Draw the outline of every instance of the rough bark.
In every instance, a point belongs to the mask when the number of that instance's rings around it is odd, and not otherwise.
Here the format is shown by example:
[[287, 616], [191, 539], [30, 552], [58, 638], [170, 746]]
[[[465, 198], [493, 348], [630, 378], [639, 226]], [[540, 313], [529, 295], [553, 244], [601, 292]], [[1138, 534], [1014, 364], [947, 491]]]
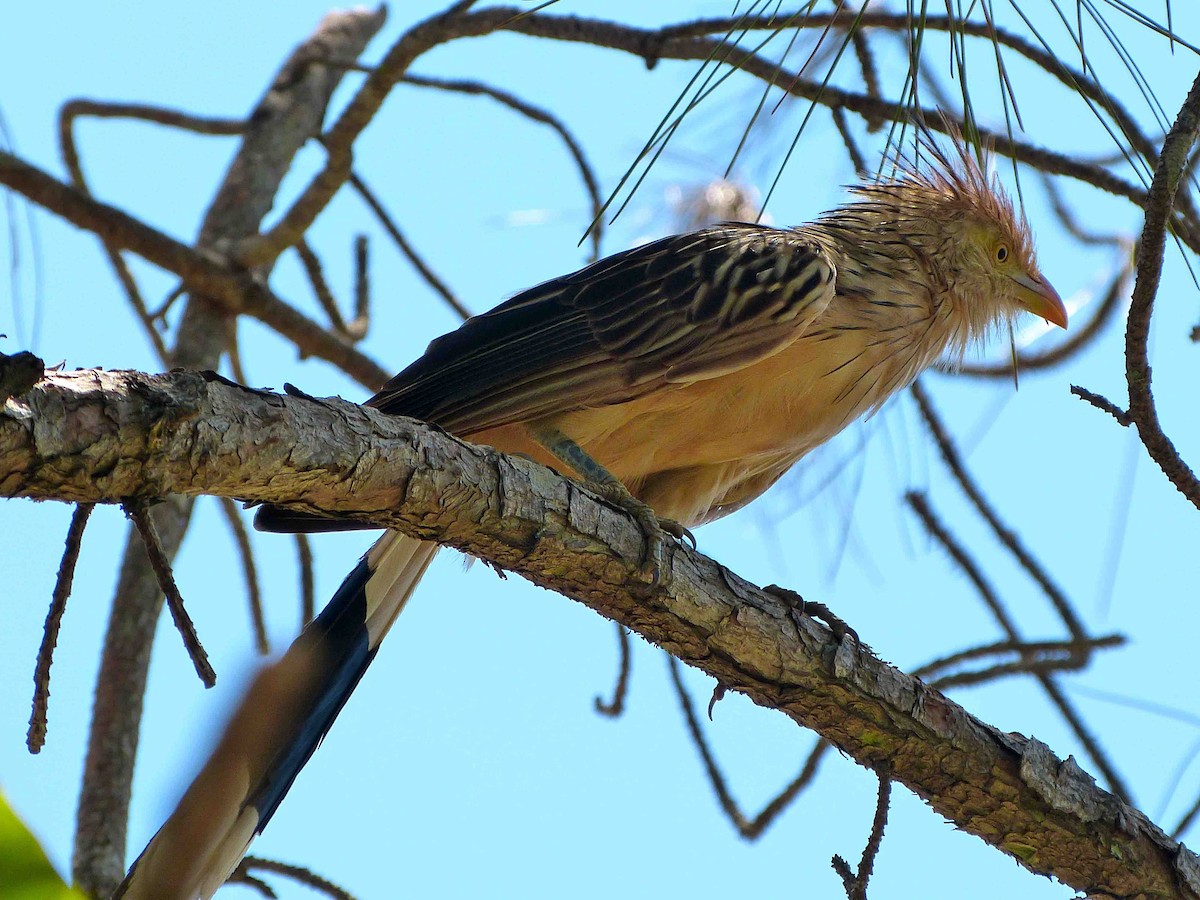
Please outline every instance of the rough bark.
[[1198, 859], [1137, 811], [1103, 790], [1071, 759], [1059, 760], [1039, 741], [997, 731], [939, 693], [846, 642], [834, 643], [828, 631], [699, 553], [673, 545], [668, 558], [669, 579], [653, 591], [635, 579], [642, 537], [630, 519], [544, 467], [463, 442], [415, 421], [386, 416], [338, 399], [318, 400], [244, 389], [211, 375], [183, 371], [161, 376], [88, 370], [50, 375], [26, 395], [9, 400], [0, 416], [0, 496], [112, 503], [133, 496], [214, 494], [252, 500], [283, 500], [391, 527], [457, 547], [573, 598], [635, 631], [732, 688], [814, 730], [866, 767], [888, 764], [892, 776], [926, 800], [936, 812], [1008, 854], [1031, 871], [1051, 876], [1087, 894], [1129, 897], [1200, 897]]
[[[124, 874], [127, 819], [151, 646], [163, 598], [137, 531], [130, 528], [103, 648], [78, 810], [72, 869], [74, 881], [92, 896], [109, 896]], [[202, 223], [196, 249], [211, 252], [256, 234], [297, 152], [310, 139], [319, 135], [328, 101], [346, 69], [323, 62], [354, 60], [385, 21], [383, 10], [330, 14], [287, 61], [254, 111], [240, 147]], [[202, 293], [189, 295], [171, 353], [175, 365], [216, 369], [227, 346], [230, 328], [235, 327], [227, 309]], [[168, 558], [173, 557], [185, 536], [191, 513], [191, 500], [176, 495], [154, 510], [153, 519]]]

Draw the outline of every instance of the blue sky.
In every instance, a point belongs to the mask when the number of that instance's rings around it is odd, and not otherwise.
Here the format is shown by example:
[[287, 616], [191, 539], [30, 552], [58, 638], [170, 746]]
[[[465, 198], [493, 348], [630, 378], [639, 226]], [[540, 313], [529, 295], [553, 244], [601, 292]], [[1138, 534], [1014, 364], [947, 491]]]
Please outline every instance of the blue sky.
[[[594, 715], [592, 696], [610, 694], [617, 657], [613, 626], [577, 604], [443, 552], [344, 714], [252, 852], [309, 866], [361, 897], [842, 896], [829, 856], [857, 859], [873, 813], [875, 777], [831, 753], [817, 781], [758, 843], [742, 842], [723, 819], [684, 731], [662, 653], [635, 639], [628, 712], [615, 722]], [[1120, 327], [1064, 367], [1023, 376], [1020, 387], [931, 376], [928, 384], [992, 499], [1076, 603], [1094, 632], [1127, 632], [1134, 641], [1065, 683], [1149, 815], [1169, 827], [1200, 789], [1196, 766], [1182, 770], [1199, 736], [1192, 673], [1197, 516], [1126, 433], [1067, 393], [1073, 382], [1120, 400], [1124, 394]], [[902, 505], [906, 488], [927, 489], [943, 517], [955, 522], [1032, 637], [1062, 637], [1042, 598], [961, 502], [906, 397], [811, 460], [756, 506], [699, 532], [700, 548], [758, 584], [780, 582], [833, 605], [883, 657], [904, 668], [1000, 636], [964, 580]], [[399, 87], [357, 148], [357, 165], [428, 260], [474, 311], [586, 261], [577, 241], [589, 216], [579, 177], [552, 134], [486, 101]], [[281, 61], [327, 9], [315, 3], [124, 4], [121, 18], [98, 5], [71, 2], [63, 9], [24, 4], [8, 11], [0, 43], [0, 108], [17, 153], [62, 176], [54, 131], [57, 106], [74, 96], [156, 103], [210, 115], [236, 116], [251, 108]], [[127, 524], [118, 509], [98, 510], [89, 529], [54, 667], [48, 747], [36, 758], [23, 750], [33, 663], [70, 510], [22, 501], [0, 505], [0, 559], [10, 595], [0, 636], [0, 785], [66, 872], [98, 650]], [[220, 678], [212, 692], [200, 687], [169, 623], [155, 646], [129, 836], [134, 855], [172, 807], [256, 665], [238, 559], [214, 501], [200, 503], [175, 572]], [[420, 73], [485, 79], [561, 114], [587, 149], [605, 188], [611, 188], [696, 68], [692, 63], [646, 65], [612, 52], [500, 34], [436, 50], [418, 63]], [[37, 270], [23, 212], [2, 222], [23, 256], [0, 305], [6, 350], [29, 349], [70, 367], [158, 368], [92, 238], [43, 213], [34, 216], [41, 266]], [[190, 240], [235, 144], [229, 138], [197, 138], [135, 123], [87, 121], [79, 129], [85, 168], [97, 195], [181, 238]], [[877, 869], [876, 896], [962, 897], [1068, 898], [1070, 890], [1026, 873], [976, 839], [954, 831], [907, 791], [898, 788]], [[363, 348], [389, 369], [400, 369], [457, 320], [395, 255], [359, 202], [344, 195], [319, 219], [312, 235], [338, 296], [349, 297], [353, 234], [372, 234], [373, 329]], [[608, 235], [608, 253], [673, 229], [669, 195], [719, 176], [757, 94], [747, 81], [733, 81], [704, 105]], [[733, 695], [718, 705], [710, 735], [743, 807], [754, 812], [796, 773], [815, 737]], [[1154, 374], [1162, 419], [1187, 459], [1200, 453], [1194, 402], [1196, 288], [1172, 251], [1154, 324]], [[828, 118], [819, 113], [768, 207], [775, 223], [801, 222], [838, 201], [853, 173], [830, 140]], [[1032, 141], [1065, 151], [1106, 153], [1112, 148], [1081, 106], [1019, 65], [1012, 66]], [[1063, 756], [1080, 750], [1034, 683], [1019, 679], [952, 694], [997, 728], [1036, 735]], [[308, 361], [249, 321], [239, 328], [250, 383], [362, 399], [368, 392], [318, 362]], [[1093, 295], [1114, 254], [1081, 250], [1060, 235], [1033, 178], [1023, 185], [1045, 273], [1065, 297]], [[298, 626], [297, 573], [288, 539], [256, 537], [274, 651], [282, 650]], [[1158, 39], [1127, 32], [1168, 112], [1175, 110], [1195, 74], [1197, 58]], [[661, 23], [728, 12], [725, 3], [604, 4], [563, 1], [561, 11]], [[371, 538], [352, 534], [317, 541], [318, 596], [327, 596]], [[765, 190], [802, 110], [795, 107], [779, 136], [750, 153], [737, 174]], [[1138, 218], [1122, 204], [1072, 188], [1091, 226], [1136, 235]], [[281, 295], [318, 316], [294, 258], [285, 257], [272, 284]], [[373, 60], [410, 24], [438, 7], [425, 1], [399, 10], [367, 55]], [[1146, 123], [1150, 118], [1095, 37], [1090, 50]], [[138, 263], [148, 298], [165, 296], [174, 282]], [[1175, 3], [1176, 29], [1200, 39], [1197, 11]], [[320, 161], [310, 148], [285, 185], [293, 193]], [[992, 83], [977, 86], [986, 124], [1000, 121]], [[1177, 710], [1179, 717], [1098, 698], [1098, 692]], [[692, 671], [687, 682], [702, 703], [712, 682]], [[831, 487], [801, 504], [831, 469], [843, 470]], [[987, 48], [973, 57], [986, 81]], [[281, 896], [306, 896], [303, 889], [281, 884]], [[352, 72], [338, 103], [360, 82]]]

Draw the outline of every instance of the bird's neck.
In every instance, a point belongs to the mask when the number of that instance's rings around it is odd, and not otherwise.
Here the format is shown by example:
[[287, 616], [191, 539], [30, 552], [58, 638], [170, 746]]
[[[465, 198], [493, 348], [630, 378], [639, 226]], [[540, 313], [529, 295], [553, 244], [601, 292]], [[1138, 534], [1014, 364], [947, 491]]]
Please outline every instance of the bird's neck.
[[910, 384], [921, 372], [940, 359], [958, 360], [967, 346], [983, 336], [989, 323], [977, 323], [963, 313], [965, 306], [952, 279], [937, 269], [920, 248], [891, 241], [864, 242], [860, 240], [850, 247], [832, 239], [826, 246], [838, 264], [834, 297], [803, 338], [803, 342], [837, 365], [824, 378], [839, 385], [833, 398], [849, 419], [877, 410], [890, 395]]

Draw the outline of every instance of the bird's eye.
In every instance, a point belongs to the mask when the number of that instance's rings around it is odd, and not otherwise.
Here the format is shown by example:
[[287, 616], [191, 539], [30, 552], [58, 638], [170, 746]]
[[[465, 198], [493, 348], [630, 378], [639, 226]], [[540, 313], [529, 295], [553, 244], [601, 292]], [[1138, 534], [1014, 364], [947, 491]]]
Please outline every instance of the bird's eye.
[[1010, 251], [1007, 245], [1002, 243], [997, 246], [995, 253], [995, 259], [997, 263], [1005, 263], [1008, 259], [1010, 255]]

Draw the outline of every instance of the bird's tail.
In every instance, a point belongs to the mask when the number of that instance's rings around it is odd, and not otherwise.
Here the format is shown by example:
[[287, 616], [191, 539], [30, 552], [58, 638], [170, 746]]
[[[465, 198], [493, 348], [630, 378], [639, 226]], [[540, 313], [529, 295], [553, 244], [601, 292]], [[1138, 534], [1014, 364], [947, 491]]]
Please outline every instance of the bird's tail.
[[136, 861], [113, 899], [133, 900], [191, 900], [210, 897], [236, 868], [251, 841], [262, 829], [333, 722], [373, 658], [378, 645], [407, 602], [439, 546], [389, 531], [372, 547], [343, 582], [331, 601], [279, 660], [257, 676], [211, 756], [175, 809]]

